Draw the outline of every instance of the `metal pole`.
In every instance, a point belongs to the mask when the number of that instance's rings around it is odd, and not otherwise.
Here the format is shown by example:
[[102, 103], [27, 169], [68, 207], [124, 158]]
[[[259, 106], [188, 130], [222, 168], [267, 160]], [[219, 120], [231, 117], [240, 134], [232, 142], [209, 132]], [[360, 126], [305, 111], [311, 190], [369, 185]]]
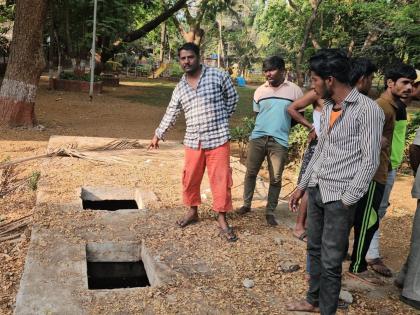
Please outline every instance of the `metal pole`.
[[93, 90], [94, 76], [95, 58], [95, 54], [96, 46], [95, 48], [96, 42], [96, 26], [97, 6], [97, 0], [94, 0], [94, 4], [93, 23], [92, 46], [91, 53], [90, 72], [90, 86], [89, 93], [90, 101], [92, 101], [93, 97]]

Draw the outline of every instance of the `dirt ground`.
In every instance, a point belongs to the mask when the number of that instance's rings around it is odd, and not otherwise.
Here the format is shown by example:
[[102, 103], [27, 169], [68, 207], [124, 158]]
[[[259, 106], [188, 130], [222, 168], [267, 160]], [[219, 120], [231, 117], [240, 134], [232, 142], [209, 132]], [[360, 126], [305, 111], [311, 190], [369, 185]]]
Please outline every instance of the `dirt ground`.
[[[50, 135], [67, 135], [150, 139], [165, 110], [166, 104], [164, 99], [157, 99], [163, 104], [155, 104], [141, 101], [143, 97], [155, 97], [148, 94], [153, 87], [158, 88], [161, 83], [127, 82], [116, 88], [105, 88], [104, 93], [96, 97], [90, 102], [87, 94], [67, 92], [51, 91], [47, 89], [47, 82], [42, 80], [36, 103], [36, 113], [39, 123], [46, 129], [0, 129], [0, 161], [8, 159], [14, 160], [44, 153]], [[381, 233], [382, 237], [381, 242], [382, 252], [385, 261], [394, 271], [398, 271], [404, 261], [407, 254], [415, 205], [410, 193], [413, 180], [410, 176], [397, 176], [391, 198], [391, 204], [386, 217], [383, 221]], [[8, 240], [0, 239], [0, 314], [11, 314], [18, 289], [30, 237], [31, 224], [20, 227], [20, 237]], [[12, 183], [6, 187], [15, 186], [16, 190], [6, 193], [0, 200], [0, 225], [32, 214], [35, 206], [36, 190], [33, 182], [43, 160], [34, 160], [17, 166], [11, 170]], [[356, 303], [350, 307], [351, 314], [407, 314], [413, 312], [398, 301], [398, 295], [389, 297], [378, 304], [378, 300], [373, 301], [365, 296], [356, 294]], [[184, 124], [181, 117], [178, 123], [168, 135], [168, 140], [181, 140], [183, 136]], [[295, 170], [288, 170], [284, 176], [292, 182], [282, 192], [283, 197], [292, 189], [297, 176]], [[171, 85], [162, 82], [162, 88], [170, 89]], [[0, 186], [0, 194], [4, 193], [4, 187]], [[238, 198], [236, 206], [241, 204]], [[302, 287], [302, 294], [306, 288]]]

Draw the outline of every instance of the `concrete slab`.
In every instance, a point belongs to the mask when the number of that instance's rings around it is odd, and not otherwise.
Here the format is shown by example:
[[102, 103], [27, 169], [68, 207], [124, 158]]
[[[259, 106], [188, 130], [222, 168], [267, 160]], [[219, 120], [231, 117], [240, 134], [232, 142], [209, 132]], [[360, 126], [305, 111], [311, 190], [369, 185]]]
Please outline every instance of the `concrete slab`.
[[[177, 142], [164, 142], [159, 151], [151, 152], [144, 150], [149, 140], [137, 141], [140, 148], [100, 153], [109, 156], [123, 156], [127, 163], [106, 164], [68, 157], [57, 157], [45, 161], [40, 180], [33, 233], [15, 309], [15, 315], [40, 314], [168, 314], [177, 313], [182, 303], [182, 313], [236, 313], [249, 310], [241, 300], [264, 303], [270, 312], [281, 314], [284, 305], [269, 302], [277, 299], [283, 284], [275, 279], [290, 278], [279, 273], [277, 266], [286, 254], [288, 259], [305, 261], [289, 250], [305, 246], [290, 238], [290, 221], [286, 203], [280, 205], [281, 211], [279, 221], [283, 223], [279, 229], [262, 228], [265, 224], [264, 217], [255, 209], [248, 217], [235, 221], [240, 240], [235, 246], [219, 238], [212, 217], [209, 184], [205, 176], [201, 189], [207, 196], [200, 208], [200, 223], [185, 229], [179, 229], [174, 222], [183, 212], [181, 196], [181, 181], [184, 147]], [[132, 260], [141, 257], [152, 287], [109, 290], [89, 290], [87, 284], [86, 260]], [[100, 200], [117, 196], [121, 198], [134, 198], [141, 206], [142, 210], [124, 211], [90, 211], [81, 209], [81, 197]], [[64, 147], [95, 149], [94, 143], [109, 143], [110, 139], [53, 137], [48, 150]], [[270, 263], [269, 273], [263, 278], [256, 278], [254, 292], [244, 290], [240, 274], [260, 272], [261, 259]], [[240, 200], [245, 167], [232, 157], [234, 200]], [[265, 200], [267, 188], [263, 181], [258, 181], [256, 195]], [[250, 245], [268, 249], [256, 255], [249, 253]], [[267, 283], [277, 283], [279, 290], [266, 290]], [[287, 290], [296, 291], [296, 280], [287, 284]], [[281, 239], [281, 244], [272, 241], [277, 237]]]

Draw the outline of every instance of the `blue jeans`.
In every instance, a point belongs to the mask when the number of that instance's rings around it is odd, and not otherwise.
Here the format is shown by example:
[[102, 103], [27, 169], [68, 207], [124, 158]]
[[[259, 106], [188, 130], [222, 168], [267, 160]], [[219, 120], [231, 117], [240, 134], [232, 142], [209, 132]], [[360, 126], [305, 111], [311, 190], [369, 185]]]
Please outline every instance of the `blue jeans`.
[[[390, 194], [394, 184], [396, 176], [397, 170], [395, 169], [390, 171], [389, 171], [382, 199], [380, 206], [378, 210], [378, 216], [380, 220], [385, 216], [389, 203]], [[380, 229], [380, 225], [378, 229], [375, 233], [371, 241], [369, 249], [366, 255], [366, 260], [372, 260], [380, 257], [379, 247], [379, 243], [380, 237], [379, 238]]]

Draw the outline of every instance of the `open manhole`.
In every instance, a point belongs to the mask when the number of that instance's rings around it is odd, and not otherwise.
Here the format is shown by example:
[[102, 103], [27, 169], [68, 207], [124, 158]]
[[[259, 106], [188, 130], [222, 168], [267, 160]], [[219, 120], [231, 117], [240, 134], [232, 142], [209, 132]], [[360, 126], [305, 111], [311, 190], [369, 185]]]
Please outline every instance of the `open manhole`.
[[99, 201], [93, 200], [82, 200], [83, 209], [96, 210], [105, 210], [112, 211], [124, 209], [138, 209], [137, 201], [133, 200], [97, 200]]
[[142, 199], [139, 192], [135, 189], [115, 188], [105, 187], [107, 188], [99, 187], [82, 187], [80, 197], [82, 200], [82, 205], [83, 209], [88, 210], [101, 210], [114, 211], [119, 210], [144, 209]]
[[88, 289], [113, 289], [124, 288], [147, 287], [150, 285], [142, 260], [137, 262], [87, 262], [88, 282]]
[[88, 289], [94, 290], [99, 289], [121, 289], [128, 288], [147, 287], [151, 286], [144, 263], [141, 258], [141, 245], [137, 243], [120, 244], [108, 243], [102, 243], [100, 244], [92, 243], [87, 245], [86, 249], [87, 255], [87, 275]]

